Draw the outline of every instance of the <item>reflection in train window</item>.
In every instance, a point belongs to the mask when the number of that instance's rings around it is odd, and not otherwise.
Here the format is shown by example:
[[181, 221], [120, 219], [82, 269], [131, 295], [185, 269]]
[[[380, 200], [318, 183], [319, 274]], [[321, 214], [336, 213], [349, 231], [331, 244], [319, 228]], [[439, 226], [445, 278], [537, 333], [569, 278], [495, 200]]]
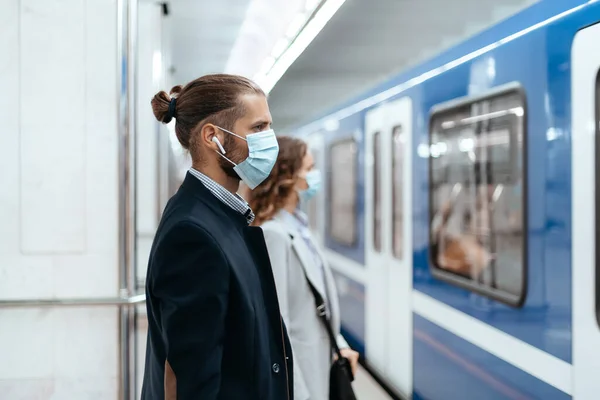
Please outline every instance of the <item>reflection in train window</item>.
[[[311, 230], [317, 232], [319, 228], [318, 222], [320, 217], [319, 212], [318, 206], [320, 202], [319, 199], [321, 195], [318, 192], [312, 199], [308, 201], [307, 208], [308, 217], [309, 221], [309, 226]], [[310, 149], [313, 156], [314, 162], [314, 169], [321, 169], [320, 162], [320, 151], [314, 147]]]
[[381, 252], [381, 192], [380, 182], [381, 174], [381, 165], [380, 136], [380, 132], [376, 132], [373, 136], [373, 205], [373, 247], [376, 252]]
[[392, 137], [392, 191], [393, 189], [392, 198], [393, 217], [392, 224], [392, 248], [394, 257], [401, 260], [403, 256], [403, 185], [404, 163], [404, 148], [405, 138], [403, 134], [402, 126], [397, 126], [393, 128]]
[[525, 288], [524, 204], [523, 186], [524, 102], [521, 93], [517, 88], [435, 111], [432, 116], [429, 146], [431, 247], [432, 273], [438, 278], [499, 300], [514, 306], [520, 306], [524, 300]]
[[348, 139], [331, 144], [329, 153], [330, 173], [328, 181], [329, 197], [328, 195], [329, 233], [332, 239], [341, 244], [351, 246], [355, 244], [357, 234], [356, 223], [356, 195], [357, 189], [356, 185], [357, 177], [356, 142], [352, 139]]

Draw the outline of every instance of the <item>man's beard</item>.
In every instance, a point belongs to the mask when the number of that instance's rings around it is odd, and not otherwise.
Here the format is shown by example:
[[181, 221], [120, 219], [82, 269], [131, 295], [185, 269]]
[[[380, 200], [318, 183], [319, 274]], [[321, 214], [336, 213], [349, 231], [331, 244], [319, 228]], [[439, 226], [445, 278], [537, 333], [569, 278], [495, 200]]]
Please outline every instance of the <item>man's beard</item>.
[[[226, 153], [225, 155], [228, 159], [237, 164], [241, 163], [244, 160], [243, 151], [236, 146], [235, 140], [230, 134], [225, 139], [223, 147]], [[219, 157], [219, 164], [221, 168], [229, 177], [239, 180], [241, 179], [234, 169], [234, 165], [229, 161], [222, 157]]]

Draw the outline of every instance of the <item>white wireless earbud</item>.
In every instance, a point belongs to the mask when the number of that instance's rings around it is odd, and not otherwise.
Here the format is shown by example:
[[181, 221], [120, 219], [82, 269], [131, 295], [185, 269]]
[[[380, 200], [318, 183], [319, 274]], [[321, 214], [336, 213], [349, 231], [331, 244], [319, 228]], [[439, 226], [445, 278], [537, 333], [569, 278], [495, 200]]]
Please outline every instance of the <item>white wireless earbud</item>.
[[222, 153], [222, 154], [226, 154], [226, 153], [218, 138], [215, 136], [213, 136], [212, 141], [212, 142], [216, 143]]

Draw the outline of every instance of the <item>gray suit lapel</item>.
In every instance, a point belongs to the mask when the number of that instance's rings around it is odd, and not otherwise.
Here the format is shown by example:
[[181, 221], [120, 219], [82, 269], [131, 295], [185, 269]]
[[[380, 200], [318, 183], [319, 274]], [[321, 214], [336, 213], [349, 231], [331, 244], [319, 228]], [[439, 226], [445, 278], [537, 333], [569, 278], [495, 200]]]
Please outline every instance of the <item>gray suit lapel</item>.
[[278, 220], [286, 230], [292, 239], [292, 247], [299, 260], [302, 267], [307, 277], [314, 287], [316, 288], [323, 298], [326, 298], [326, 293], [324, 284], [326, 284], [321, 277], [320, 267], [316, 263], [309, 247], [308, 247], [300, 233], [292, 227], [282, 218], [278, 216], [274, 219]]
[[339, 309], [337, 288], [335, 282], [331, 269], [328, 267], [328, 263], [327, 259], [324, 254], [318, 246], [311, 237], [311, 241], [314, 247], [317, 251], [321, 259], [324, 264], [325, 285], [327, 285], [327, 291], [329, 295], [329, 299], [328, 299], [331, 315], [333, 325], [336, 330], [339, 329]]
[[326, 293], [323, 280], [321, 277], [320, 266], [316, 264], [310, 250], [299, 233], [295, 233], [292, 237], [292, 246], [309, 280], [324, 298], [326, 297]]

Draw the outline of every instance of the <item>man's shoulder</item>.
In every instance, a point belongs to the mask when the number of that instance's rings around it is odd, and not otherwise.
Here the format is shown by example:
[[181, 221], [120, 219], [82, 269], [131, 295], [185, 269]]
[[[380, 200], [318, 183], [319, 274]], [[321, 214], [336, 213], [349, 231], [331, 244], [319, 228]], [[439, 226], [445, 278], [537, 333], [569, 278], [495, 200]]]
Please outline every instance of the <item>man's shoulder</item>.
[[170, 210], [166, 210], [156, 232], [154, 241], [156, 247], [161, 248], [183, 242], [189, 242], [194, 241], [205, 245], [214, 244], [216, 241], [215, 235], [216, 231], [210, 217], [208, 212], [203, 212], [202, 208], [198, 209], [195, 205], [191, 207], [184, 206], [177, 207]]
[[207, 216], [206, 218], [198, 217], [188, 214], [181, 214], [173, 217], [165, 224], [165, 228], [162, 233], [162, 234], [170, 236], [175, 235], [191, 235], [194, 237], [199, 237], [204, 238], [209, 237], [214, 239], [215, 230], [213, 224], [206, 221], [211, 219]]
[[165, 209], [163, 215], [163, 225], [166, 227], [174, 227], [184, 225], [194, 225], [201, 229], [205, 229], [209, 230], [214, 229], [214, 225], [218, 224], [219, 218], [214, 209], [202, 201], [184, 196], [175, 195], [171, 200]]

